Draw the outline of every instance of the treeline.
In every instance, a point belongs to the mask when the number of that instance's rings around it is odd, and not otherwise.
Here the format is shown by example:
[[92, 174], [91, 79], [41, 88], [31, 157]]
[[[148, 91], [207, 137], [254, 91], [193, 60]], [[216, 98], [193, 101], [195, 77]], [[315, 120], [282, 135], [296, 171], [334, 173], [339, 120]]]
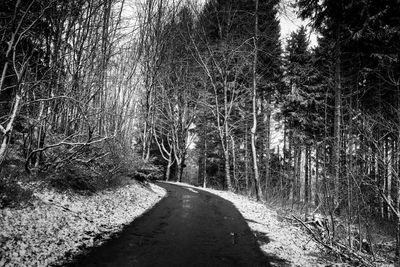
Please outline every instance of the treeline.
[[[152, 1], [154, 9], [153, 17], [163, 22], [155, 21], [151, 53], [146, 78], [150, 85], [146, 87], [147, 111], [142, 135], [144, 154], [159, 153], [166, 163], [166, 177], [167, 181], [174, 173], [177, 180], [181, 180], [189, 145], [194, 141], [199, 151], [199, 182], [225, 187], [231, 190], [244, 188], [244, 178], [247, 190], [251, 190], [251, 183], [255, 183], [259, 199], [262, 193], [261, 174], [265, 174], [269, 168], [257, 161], [269, 163], [269, 144], [270, 134], [269, 127], [275, 91], [284, 84], [283, 75], [279, 27], [276, 8], [278, 1], [257, 3], [257, 12], [253, 1], [211, 1], [200, 7], [194, 4], [180, 5], [163, 5], [164, 1]], [[253, 156], [257, 159], [254, 165], [244, 161]], [[246, 170], [246, 176], [242, 175], [242, 170]], [[258, 22], [255, 27], [255, 16]], [[260, 169], [253, 173], [259, 165]]]
[[[398, 223], [397, 235], [400, 233], [399, 223], [400, 191], [398, 171], [400, 161], [398, 148], [399, 132], [400, 67], [399, 62], [399, 17], [400, 5], [395, 1], [358, 1], [350, 4], [343, 1], [325, 1], [321, 3], [310, 1], [298, 1], [301, 17], [311, 19], [314, 28], [320, 35], [317, 47], [311, 50], [307, 49], [308, 44], [305, 30], [301, 29], [292, 35], [286, 48], [285, 65], [288, 88], [280, 104], [281, 114], [285, 127], [286, 150], [281, 164], [285, 172], [294, 178], [287, 183], [290, 196], [298, 202], [312, 203], [331, 216], [340, 215], [346, 218], [346, 230], [349, 247], [362, 248], [362, 242], [355, 242], [353, 225], [368, 225], [371, 218], [387, 220]], [[368, 236], [370, 229], [357, 229], [357, 239], [361, 236], [363, 231]], [[340, 230], [333, 227], [333, 235]], [[395, 254], [399, 255], [399, 245]]]
[[[118, 183], [118, 175], [122, 170], [141, 166], [141, 157], [136, 156], [134, 145], [137, 141], [136, 135], [136, 123], [140, 108], [141, 81], [140, 77], [147, 27], [145, 23], [146, 9], [142, 4], [135, 5], [123, 0], [56, 0], [6, 0], [0, 2], [0, 75], [0, 167], [2, 179], [17, 179], [28, 174], [51, 177], [62, 187], [93, 190], [106, 187], [111, 183]], [[10, 190], [2, 186], [2, 191]]]
[[[163, 5], [163, 1], [153, 0], [153, 34], [151, 63], [147, 67], [148, 82], [146, 97], [145, 127], [142, 131], [143, 152], [158, 156], [164, 166], [167, 181], [174, 175], [180, 182], [191, 140], [195, 143], [198, 166], [197, 184], [220, 187], [295, 206], [330, 217], [332, 239], [341, 231], [347, 233], [346, 244], [353, 249], [362, 249], [370, 230], [368, 226], [372, 218], [399, 223], [396, 233], [400, 233], [400, 190], [398, 173], [400, 165], [399, 147], [400, 105], [399, 23], [400, 5], [395, 0], [379, 1], [295, 1], [299, 16], [310, 21], [312, 29], [302, 27], [291, 35], [282, 49], [278, 19], [278, 13], [282, 11], [278, 1], [208, 1], [201, 8], [193, 4]], [[312, 48], [308, 39], [310, 29], [318, 33], [318, 44]], [[336, 229], [335, 218], [338, 214], [344, 224], [340, 223], [345, 229]], [[281, 135], [278, 142], [272, 140], [275, 133]]]

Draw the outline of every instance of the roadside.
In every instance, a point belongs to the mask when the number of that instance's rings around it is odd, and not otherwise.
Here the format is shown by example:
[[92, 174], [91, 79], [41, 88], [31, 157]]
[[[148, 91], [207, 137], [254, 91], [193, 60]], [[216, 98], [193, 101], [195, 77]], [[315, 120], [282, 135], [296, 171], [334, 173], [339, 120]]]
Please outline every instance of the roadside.
[[211, 193], [175, 184], [164, 183], [157, 184], [167, 190], [168, 196], [158, 203], [155, 207], [123, 229], [118, 235], [101, 245], [89, 250], [87, 254], [76, 257], [67, 267], [129, 266], [168, 267], [177, 267], [181, 266], [198, 267], [216, 266], [221, 267], [261, 267], [274, 266], [270, 263], [279, 263], [280, 267], [285, 261], [278, 258], [265, 256], [259, 248], [255, 238], [243, 217], [230, 201]]
[[284, 260], [290, 264], [280, 263], [276, 263], [275, 266], [324, 266], [329, 264], [326, 260], [322, 258], [323, 252], [318, 244], [301, 228], [287, 222], [279, 219], [277, 212], [269, 208], [263, 203], [255, 201], [243, 196], [230, 192], [197, 187], [182, 183], [175, 183], [183, 186], [190, 187], [209, 192], [219, 196], [231, 202], [240, 212], [245, 219], [256, 238], [259, 246], [264, 253], [270, 257], [276, 257]]
[[88, 196], [60, 193], [52, 189], [44, 188], [35, 190], [34, 197], [29, 206], [21, 209], [13, 209], [7, 208], [0, 210], [0, 266], [45, 266], [55, 264], [83, 251], [88, 247], [99, 245], [156, 204], [166, 194], [165, 190], [154, 184], [143, 184], [133, 180], [129, 185], [112, 190], [104, 191]]

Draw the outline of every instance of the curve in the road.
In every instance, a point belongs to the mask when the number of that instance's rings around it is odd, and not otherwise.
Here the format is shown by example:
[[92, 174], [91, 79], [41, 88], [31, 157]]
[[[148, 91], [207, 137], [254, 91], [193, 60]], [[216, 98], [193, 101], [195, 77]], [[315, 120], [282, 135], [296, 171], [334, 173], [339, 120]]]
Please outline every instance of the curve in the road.
[[201, 267], [216, 266], [270, 266], [269, 260], [261, 251], [257, 245], [255, 238], [244, 219], [232, 203], [220, 197], [204, 191], [166, 183], [158, 183], [168, 191], [168, 196], [162, 200], [153, 208], [124, 229], [117, 237], [110, 240], [99, 247], [93, 248], [88, 254], [79, 256], [69, 266], [178, 266], [197, 266]]

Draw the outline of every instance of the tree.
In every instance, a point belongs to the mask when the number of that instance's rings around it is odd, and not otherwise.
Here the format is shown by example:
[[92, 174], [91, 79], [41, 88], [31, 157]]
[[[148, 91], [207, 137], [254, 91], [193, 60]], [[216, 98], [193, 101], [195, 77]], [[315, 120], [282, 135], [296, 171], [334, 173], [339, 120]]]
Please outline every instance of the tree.
[[[276, 89], [277, 82], [280, 78], [278, 73], [280, 56], [279, 33], [279, 28], [274, 8], [277, 2], [271, 1], [260, 4], [258, 11], [256, 12], [256, 2], [252, 1], [235, 2], [231, 1], [210, 1], [205, 6], [199, 17], [198, 37], [195, 51], [204, 70], [209, 80], [214, 103], [211, 103], [215, 109], [216, 123], [221, 142], [225, 165], [225, 178], [228, 188], [232, 189], [230, 150], [234, 130], [239, 122], [232, 119], [236, 118], [241, 106], [246, 108], [247, 114], [253, 114], [257, 111], [256, 117], [252, 121], [258, 120], [261, 100], [265, 99], [263, 106], [267, 105], [269, 111], [271, 98], [266, 96]], [[254, 152], [256, 136], [264, 132], [268, 135], [269, 131], [268, 126], [258, 129], [253, 127]], [[260, 198], [261, 190], [260, 179], [254, 171], [256, 194]], [[252, 153], [258, 157], [252, 162], [257, 171], [259, 158], [265, 151]], [[244, 104], [252, 94], [255, 106]], [[259, 15], [261, 23], [256, 23], [256, 19]], [[268, 119], [263, 118], [264, 123], [269, 125]], [[254, 57], [255, 53], [260, 55]], [[244, 120], [239, 121], [244, 124]]]
[[[133, 127], [131, 119], [136, 108], [136, 95], [137, 81], [134, 75], [140, 53], [136, 42], [122, 42], [137, 33], [128, 34], [121, 29], [124, 1], [91, 1], [30, 1], [20, 0], [1, 2], [2, 17], [0, 27], [2, 35], [0, 55], [4, 64], [0, 69], [2, 74], [0, 92], [0, 115], [2, 119], [0, 130], [0, 167], [7, 167], [8, 160], [24, 161], [26, 172], [59, 171], [61, 167], [71, 163], [86, 162], [85, 157], [91, 157], [90, 163], [105, 155], [104, 151], [96, 154], [94, 146], [104, 141], [124, 143], [124, 149], [132, 146]], [[13, 153], [7, 154], [8, 149]]]

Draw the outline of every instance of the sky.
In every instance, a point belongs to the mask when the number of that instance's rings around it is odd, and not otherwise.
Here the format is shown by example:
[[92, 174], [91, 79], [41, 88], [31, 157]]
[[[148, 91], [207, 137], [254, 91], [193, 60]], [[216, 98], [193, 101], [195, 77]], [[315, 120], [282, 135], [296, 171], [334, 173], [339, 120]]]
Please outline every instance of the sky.
[[[286, 44], [286, 40], [290, 37], [290, 33], [297, 30], [301, 25], [307, 26], [308, 22], [304, 21], [297, 17], [295, 10], [293, 8], [289, 7], [289, 3], [294, 1], [290, 0], [286, 0], [288, 1], [283, 0], [280, 5], [278, 17], [280, 21], [281, 31], [281, 37], [284, 45]], [[316, 46], [317, 44], [317, 36], [314, 32], [310, 30], [310, 27], [306, 27], [309, 29], [309, 33], [310, 43], [312, 47]]]
[[[280, 21], [282, 45], [285, 46], [286, 40], [290, 37], [290, 33], [297, 30], [301, 25], [307, 26], [307, 21], [303, 21], [297, 17], [295, 10], [289, 6], [295, 2], [295, 0], [281, 0], [278, 9], [278, 17]], [[130, 0], [125, 2], [124, 12], [123, 12], [125, 16], [132, 18], [132, 14], [136, 12], [135, 11], [137, 4], [145, 2], [143, 0]], [[309, 30], [309, 34], [311, 46], [316, 46], [317, 42], [317, 35], [313, 32]], [[205, 0], [186, 0], [188, 1], [202, 5], [207, 1]]]

